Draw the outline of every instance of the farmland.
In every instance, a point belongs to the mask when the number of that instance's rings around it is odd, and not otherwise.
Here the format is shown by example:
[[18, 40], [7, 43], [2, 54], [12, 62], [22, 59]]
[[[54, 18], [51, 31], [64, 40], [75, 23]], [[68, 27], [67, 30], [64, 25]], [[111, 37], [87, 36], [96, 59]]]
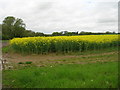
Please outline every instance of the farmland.
[[[4, 58], [8, 61], [8, 65], [13, 66], [13, 68], [9, 69], [3, 70], [3, 87], [16, 88], [117, 88], [118, 86], [118, 45], [120, 42], [118, 39], [118, 35], [85, 35], [81, 36], [73, 36], [41, 37], [16, 38], [10, 40], [10, 45], [5, 47], [3, 47], [3, 58]], [[27, 64], [26, 62], [32, 62], [31, 64]]]
[[21, 38], [16, 38], [11, 40], [10, 42], [11, 46], [15, 51], [25, 53], [34, 53], [39, 54], [51, 52], [61, 52], [65, 53], [72, 52], [81, 51], [79, 52], [90, 50], [99, 50], [105, 48], [112, 47], [116, 47], [120, 41], [119, 39], [118, 41], [118, 35], [86, 35], [82, 36], [65, 36], [49, 37], [37, 37]]

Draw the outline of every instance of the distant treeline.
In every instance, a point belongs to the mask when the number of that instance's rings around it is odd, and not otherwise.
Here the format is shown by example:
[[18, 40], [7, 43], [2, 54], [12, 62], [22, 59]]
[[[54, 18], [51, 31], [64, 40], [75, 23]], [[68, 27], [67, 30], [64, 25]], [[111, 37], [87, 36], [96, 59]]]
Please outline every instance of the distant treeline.
[[80, 33], [76, 32], [69, 32], [65, 31], [65, 33], [61, 32], [54, 32], [50, 35], [55, 36], [67, 36], [80, 35], [95, 35], [108, 34], [118, 34], [120, 33], [110, 32], [108, 31], [104, 33], [102, 33], [96, 32], [98, 33], [92, 32], [87, 32], [81, 31]]
[[9, 16], [4, 19], [2, 24], [0, 24], [0, 27], [2, 27], [2, 39], [4, 40], [8, 40], [13, 38], [20, 37], [20, 38], [23, 37], [29, 37], [44, 36], [66, 36], [81, 35], [93, 35], [108, 34], [118, 34], [120, 33], [110, 32], [108, 31], [104, 33], [99, 33], [87, 32], [81, 31], [80, 33], [76, 32], [70, 32], [66, 31], [58, 32], [54, 32], [51, 34], [45, 34], [41, 32], [35, 32], [31, 30], [26, 30], [26, 26], [22, 19], [16, 18], [12, 16]]

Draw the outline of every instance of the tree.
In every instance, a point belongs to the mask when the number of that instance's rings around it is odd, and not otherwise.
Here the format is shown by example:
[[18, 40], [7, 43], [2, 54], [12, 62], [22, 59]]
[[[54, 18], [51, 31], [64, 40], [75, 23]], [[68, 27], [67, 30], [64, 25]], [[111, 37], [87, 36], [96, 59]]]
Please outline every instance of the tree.
[[25, 28], [25, 24], [24, 24], [22, 19], [16, 19], [15, 24], [14, 22], [13, 35], [15, 37], [23, 37], [24, 35]]
[[23, 36], [28, 37], [40, 36], [44, 36], [44, 33], [39, 32], [35, 32], [31, 30], [25, 30], [24, 34], [26, 34]]
[[64, 34], [68, 36], [70, 36], [74, 34], [72, 32], [68, 32]]
[[24, 24], [22, 19], [17, 18], [16, 20], [16, 18], [12, 16], [10, 16], [6, 17], [3, 21], [2, 26], [2, 38], [5, 39], [11, 39], [15, 37], [23, 37], [24, 35], [25, 28], [25, 24]]
[[113, 30], [113, 34], [116, 34], [115, 30], [114, 32]]
[[28, 37], [34, 37], [35, 36], [35, 32], [34, 32], [31, 30], [25, 30], [24, 34], [26, 34], [23, 36]]
[[36, 31], [35, 36], [44, 36], [44, 33], [37, 32]]
[[60, 32], [61, 33], [57, 32], [53, 32], [52, 35], [55, 36], [61, 36], [63, 34]]
[[88, 32], [81, 31], [79, 34], [80, 35], [91, 35], [96, 33]]
[[78, 34], [83, 35], [85, 35], [85, 33], [86, 32], [82, 31]]
[[111, 34], [111, 32], [107, 31], [106, 30], [106, 34]]

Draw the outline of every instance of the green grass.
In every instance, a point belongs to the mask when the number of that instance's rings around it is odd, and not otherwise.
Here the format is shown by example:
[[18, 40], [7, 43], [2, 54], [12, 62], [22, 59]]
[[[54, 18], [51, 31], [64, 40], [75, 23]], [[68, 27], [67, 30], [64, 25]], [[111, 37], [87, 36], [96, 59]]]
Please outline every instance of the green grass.
[[[6, 46], [2, 47], [2, 53], [6, 53], [10, 52], [10, 46]], [[9, 40], [2, 40], [2, 43], [9, 43]]]
[[6, 46], [2, 48], [2, 53], [6, 53], [11, 52], [11, 47], [10, 46]]
[[[84, 55], [83, 57], [67, 58], [61, 59], [55, 61], [64, 61], [64, 63], [60, 65], [60, 63], [55, 64], [51, 62], [45, 67], [39, 67], [31, 66], [20, 68], [19, 68], [16, 70], [4, 70], [3, 73], [3, 89], [4, 87], [9, 88], [9, 87], [16, 88], [117, 88], [118, 82], [118, 63], [116, 62], [110, 62], [108, 61], [115, 60], [113, 61], [117, 60], [118, 56], [118, 54], [117, 53], [111, 54], [103, 54], [104, 53], [116, 52], [119, 49], [116, 47], [112, 48], [109, 48], [97, 51], [97, 50], [88, 51], [82, 52], [70, 53], [64, 55], [76, 55], [77, 56]], [[107, 60], [107, 62], [102, 63], [104, 62], [88, 63], [88, 62], [92, 61], [96, 61], [98, 60]], [[76, 62], [80, 62], [78, 61], [85, 62], [85, 64], [78, 64], [72, 63], [74, 64], [69, 64], [67, 63]], [[5, 50], [10, 53], [12, 52], [12, 50], [8, 49]], [[58, 54], [62, 57], [64, 54], [60, 54], [62, 53]], [[3, 48], [9, 48], [9, 46], [7, 46]], [[93, 53], [93, 57], [92, 55]], [[103, 55], [101, 55], [102, 53]], [[86, 54], [86, 58], [85, 56]], [[99, 55], [96, 55], [97, 54]], [[88, 55], [90, 56], [87, 56]], [[17, 65], [18, 67], [18, 64]]]
[[118, 80], [118, 66], [117, 62], [109, 62], [105, 63], [101, 63], [83, 64], [84, 65], [78, 64], [68, 64], [52, 66], [37, 68], [39, 67], [35, 67], [18, 70], [7, 70], [3, 71], [3, 83], [4, 87], [22, 88], [117, 88]]

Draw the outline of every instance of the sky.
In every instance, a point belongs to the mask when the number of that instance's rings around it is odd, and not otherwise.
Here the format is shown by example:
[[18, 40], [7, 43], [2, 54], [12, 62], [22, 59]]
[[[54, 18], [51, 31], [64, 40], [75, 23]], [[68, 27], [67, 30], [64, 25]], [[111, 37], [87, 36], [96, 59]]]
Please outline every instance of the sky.
[[118, 32], [118, 1], [120, 0], [0, 0], [0, 22], [1, 24], [5, 17], [9, 16], [13, 16], [17, 18], [21, 18], [24, 22], [26, 24], [26, 28], [27, 30], [31, 30], [37, 32], [42, 32], [48, 34], [55, 32], [67, 31], [74, 32], [79, 31], [79, 32], [83, 31], [90, 32], [104, 32], [109, 31], [114, 32], [112, 31]]

